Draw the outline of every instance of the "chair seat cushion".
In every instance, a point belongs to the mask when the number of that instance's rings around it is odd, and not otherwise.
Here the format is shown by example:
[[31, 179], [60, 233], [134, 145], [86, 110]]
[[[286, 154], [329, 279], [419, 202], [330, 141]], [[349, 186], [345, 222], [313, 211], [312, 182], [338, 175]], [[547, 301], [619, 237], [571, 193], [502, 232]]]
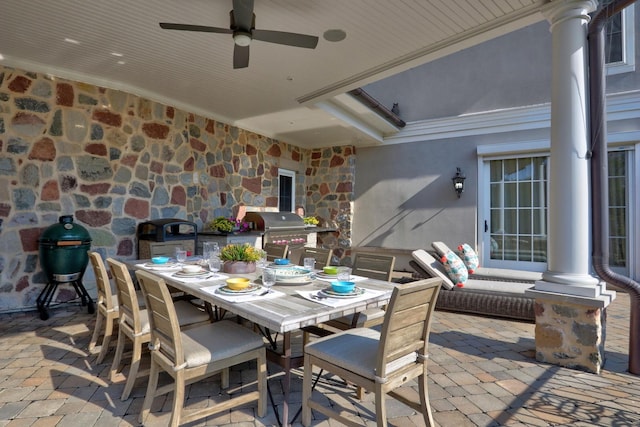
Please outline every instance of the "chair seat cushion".
[[[148, 313], [146, 309], [140, 309], [139, 312], [140, 321], [140, 325], [141, 329], [140, 334], [146, 334], [150, 333], [150, 326]], [[120, 316], [125, 316], [121, 320], [121, 322], [125, 322], [127, 324], [133, 329], [133, 321], [130, 317], [125, 314]]]
[[188, 368], [194, 367], [235, 356], [242, 353], [263, 347], [264, 343], [262, 337], [248, 329], [233, 322], [229, 321], [220, 321], [215, 323], [202, 325], [181, 332], [185, 361]]
[[209, 314], [205, 312], [200, 310], [196, 307], [187, 301], [175, 301], [174, 304], [179, 323], [182, 326], [191, 325], [197, 323], [206, 322], [210, 321]]
[[318, 339], [310, 343], [305, 346], [305, 353], [322, 359], [369, 379], [374, 379], [377, 356], [380, 336], [380, 332], [369, 328], [354, 328], [343, 332]]
[[[380, 336], [380, 332], [370, 328], [354, 328], [336, 334], [321, 338], [306, 345], [304, 349], [305, 353], [326, 361], [370, 380], [376, 380], [376, 368]], [[386, 369], [387, 375], [402, 367], [417, 361], [416, 352], [411, 352], [387, 364]]]

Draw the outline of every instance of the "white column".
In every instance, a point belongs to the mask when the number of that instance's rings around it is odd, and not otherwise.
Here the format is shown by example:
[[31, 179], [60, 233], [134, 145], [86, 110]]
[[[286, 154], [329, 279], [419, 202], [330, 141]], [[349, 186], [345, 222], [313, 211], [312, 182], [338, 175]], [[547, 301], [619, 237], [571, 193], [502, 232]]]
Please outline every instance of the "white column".
[[551, 147], [549, 198], [549, 236], [548, 269], [543, 275], [543, 280], [535, 284], [536, 290], [596, 298], [600, 293], [599, 280], [590, 274], [591, 249], [589, 165], [590, 161], [587, 155], [589, 147], [587, 88], [587, 25], [590, 19], [588, 14], [598, 6], [596, 1], [555, 0], [545, 14], [551, 23], [552, 41]]

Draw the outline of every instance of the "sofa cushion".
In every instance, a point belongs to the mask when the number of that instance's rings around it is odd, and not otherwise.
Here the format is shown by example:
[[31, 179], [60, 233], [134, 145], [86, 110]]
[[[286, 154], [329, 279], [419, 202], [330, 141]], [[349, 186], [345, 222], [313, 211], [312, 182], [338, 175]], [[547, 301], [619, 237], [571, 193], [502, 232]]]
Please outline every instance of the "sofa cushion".
[[442, 264], [430, 254], [426, 251], [422, 249], [419, 249], [412, 252], [412, 256], [416, 263], [426, 271], [433, 277], [442, 278], [442, 287], [445, 289], [450, 290], [454, 288], [454, 283], [450, 279]]

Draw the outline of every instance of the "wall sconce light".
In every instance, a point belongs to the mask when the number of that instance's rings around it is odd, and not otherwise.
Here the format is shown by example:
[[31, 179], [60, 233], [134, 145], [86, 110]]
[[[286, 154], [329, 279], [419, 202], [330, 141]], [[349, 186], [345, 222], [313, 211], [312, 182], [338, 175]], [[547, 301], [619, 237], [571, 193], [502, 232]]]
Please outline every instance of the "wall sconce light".
[[459, 167], [458, 167], [455, 175], [452, 179], [455, 192], [456, 191], [458, 198], [460, 198], [461, 194], [464, 190], [464, 182], [466, 178]]

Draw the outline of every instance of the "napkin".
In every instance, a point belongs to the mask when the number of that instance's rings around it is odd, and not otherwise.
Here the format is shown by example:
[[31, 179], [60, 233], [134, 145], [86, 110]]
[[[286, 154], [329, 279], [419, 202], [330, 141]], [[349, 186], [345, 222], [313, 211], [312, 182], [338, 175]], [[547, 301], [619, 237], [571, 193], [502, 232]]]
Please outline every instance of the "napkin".
[[319, 294], [317, 290], [295, 290], [299, 295], [308, 300], [321, 304], [333, 307], [339, 307], [349, 305], [355, 302], [364, 300], [381, 295], [385, 293], [384, 291], [373, 290], [369, 289], [364, 289], [365, 292], [361, 295], [355, 297], [349, 298], [337, 298], [329, 297], [320, 299], [312, 298], [312, 294], [313, 295]]
[[156, 273], [160, 275], [171, 279], [177, 281], [184, 283], [196, 283], [206, 281], [216, 281], [225, 280], [229, 278], [229, 276], [217, 273], [210, 273], [202, 277], [181, 277], [174, 275], [175, 271], [169, 271], [167, 272], [161, 271]]
[[268, 299], [276, 298], [285, 295], [285, 293], [275, 290], [271, 289], [271, 292], [267, 294], [262, 295], [266, 290], [261, 288], [259, 291], [249, 294], [231, 295], [222, 293], [216, 291], [221, 287], [226, 285], [216, 285], [214, 286], [204, 287], [200, 290], [210, 294], [214, 295], [218, 298], [231, 302], [245, 302]]

